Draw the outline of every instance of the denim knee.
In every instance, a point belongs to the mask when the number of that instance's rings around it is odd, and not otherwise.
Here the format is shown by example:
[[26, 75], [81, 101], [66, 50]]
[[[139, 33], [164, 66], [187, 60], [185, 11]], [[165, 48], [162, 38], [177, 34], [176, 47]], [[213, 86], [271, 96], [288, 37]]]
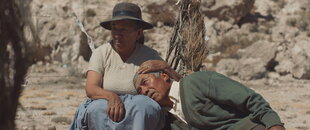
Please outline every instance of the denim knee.
[[137, 109], [142, 110], [146, 110], [146, 111], [150, 110], [161, 111], [161, 107], [160, 106], [157, 102], [150, 98], [144, 95], [136, 95], [132, 98], [132, 102], [131, 103], [136, 106]]
[[94, 100], [90, 103], [89, 103], [87, 107], [88, 111], [89, 112], [93, 112], [91, 113], [96, 112], [94, 113], [99, 112], [106, 112], [108, 107], [108, 102], [104, 99], [98, 99]]

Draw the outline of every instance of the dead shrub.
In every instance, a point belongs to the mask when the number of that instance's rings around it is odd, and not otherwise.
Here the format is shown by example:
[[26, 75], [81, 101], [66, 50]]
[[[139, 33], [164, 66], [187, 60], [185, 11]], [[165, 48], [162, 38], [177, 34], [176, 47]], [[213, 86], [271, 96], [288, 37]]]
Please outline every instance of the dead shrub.
[[[182, 35], [186, 43], [184, 49], [184, 58], [186, 61], [184, 62], [188, 64], [187, 65], [188, 67], [189, 65], [193, 72], [196, 68], [200, 68], [200, 66], [202, 62], [206, 57], [207, 51], [207, 47], [204, 41], [204, 33], [201, 33], [201, 31], [203, 31], [204, 27], [194, 26], [186, 26]], [[195, 23], [198, 25], [203, 26], [203, 20], [198, 20], [199, 22]], [[192, 15], [196, 15], [198, 14], [194, 14]], [[192, 17], [196, 17], [198, 16], [194, 16]]]
[[199, 0], [182, 0], [180, 4], [180, 9], [178, 18], [173, 31], [168, 50], [166, 60], [171, 66], [174, 69], [178, 72], [183, 75], [189, 74], [191, 72], [200, 70], [202, 63], [206, 57], [207, 51], [207, 47], [205, 39], [205, 32], [204, 19], [200, 11], [200, 7], [201, 1]]

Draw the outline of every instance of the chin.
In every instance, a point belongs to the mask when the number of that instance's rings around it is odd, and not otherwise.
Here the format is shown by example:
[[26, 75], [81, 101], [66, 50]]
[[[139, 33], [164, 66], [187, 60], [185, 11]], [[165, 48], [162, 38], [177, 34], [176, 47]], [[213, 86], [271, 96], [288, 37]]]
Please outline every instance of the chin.
[[113, 46], [119, 50], [120, 50], [125, 47], [120, 43], [117, 43]]

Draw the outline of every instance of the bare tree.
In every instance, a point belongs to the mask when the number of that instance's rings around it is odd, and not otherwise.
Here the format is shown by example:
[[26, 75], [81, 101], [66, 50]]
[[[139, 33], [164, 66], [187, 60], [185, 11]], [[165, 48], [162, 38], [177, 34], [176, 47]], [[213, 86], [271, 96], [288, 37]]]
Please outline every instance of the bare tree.
[[21, 86], [24, 81], [24, 77], [27, 71], [28, 65], [29, 67], [28, 61], [26, 45], [24, 38], [23, 32], [23, 28], [25, 24], [22, 13], [25, 13], [29, 3], [29, 1], [25, 0], [17, 0], [19, 1], [11, 0], [1, 0], [0, 3], [0, 69], [0, 105], [1, 103], [0, 112], [0, 130], [11, 130], [15, 129], [15, 125], [14, 121], [15, 119], [18, 102], [19, 97], [22, 90]]
[[170, 40], [170, 45], [167, 54], [166, 60], [170, 65], [174, 69], [181, 74], [185, 75], [191, 72], [200, 70], [201, 65], [207, 54], [205, 38], [205, 32], [204, 19], [200, 12], [200, 8], [201, 0], [180, 0], [178, 3], [180, 4], [180, 8], [178, 18], [174, 28], [172, 36]]

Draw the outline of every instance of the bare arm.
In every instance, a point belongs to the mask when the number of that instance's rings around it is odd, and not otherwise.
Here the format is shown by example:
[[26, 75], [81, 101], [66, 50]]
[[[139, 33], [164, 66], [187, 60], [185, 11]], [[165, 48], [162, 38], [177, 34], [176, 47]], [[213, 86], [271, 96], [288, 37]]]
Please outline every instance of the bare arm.
[[110, 118], [114, 121], [118, 122], [122, 120], [123, 119], [125, 114], [125, 110], [122, 102], [118, 95], [110, 91], [106, 90], [101, 87], [103, 82], [102, 83], [102, 78], [103, 78], [99, 73], [90, 70], [87, 74], [87, 78], [85, 90], [88, 97], [94, 100], [97, 99], [106, 99], [108, 102], [108, 109], [107, 113], [108, 113]]
[[158, 71], [162, 71], [166, 73], [170, 77], [177, 81], [178, 81], [183, 77], [179, 74], [168, 65], [165, 61], [159, 60], [149, 60], [141, 64], [140, 68], [138, 69], [138, 73], [144, 73]]
[[103, 77], [98, 73], [94, 71], [90, 70], [87, 74], [87, 78], [85, 90], [88, 97], [94, 100], [97, 99], [104, 99], [108, 100], [112, 92], [105, 90], [101, 87], [103, 82], [102, 81]]

